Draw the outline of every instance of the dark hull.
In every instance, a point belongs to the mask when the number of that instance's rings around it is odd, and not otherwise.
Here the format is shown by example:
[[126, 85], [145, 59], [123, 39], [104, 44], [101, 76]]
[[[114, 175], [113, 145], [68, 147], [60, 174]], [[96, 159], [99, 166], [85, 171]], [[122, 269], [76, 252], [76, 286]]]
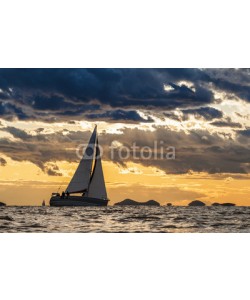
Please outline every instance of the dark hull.
[[50, 206], [60, 207], [67, 206], [107, 206], [109, 200], [100, 199], [87, 197], [81, 196], [71, 196], [62, 198], [59, 196], [55, 196], [50, 199]]

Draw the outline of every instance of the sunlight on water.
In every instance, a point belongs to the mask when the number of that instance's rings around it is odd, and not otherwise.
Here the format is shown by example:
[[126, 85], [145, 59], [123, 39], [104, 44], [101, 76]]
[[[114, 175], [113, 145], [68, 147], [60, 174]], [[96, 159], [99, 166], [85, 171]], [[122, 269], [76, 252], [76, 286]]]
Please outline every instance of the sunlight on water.
[[0, 207], [0, 232], [164, 232], [168, 233], [177, 232], [250, 232], [250, 207], [141, 207], [128, 207], [81, 207], [83, 208], [69, 207], [60, 208], [52, 207]]

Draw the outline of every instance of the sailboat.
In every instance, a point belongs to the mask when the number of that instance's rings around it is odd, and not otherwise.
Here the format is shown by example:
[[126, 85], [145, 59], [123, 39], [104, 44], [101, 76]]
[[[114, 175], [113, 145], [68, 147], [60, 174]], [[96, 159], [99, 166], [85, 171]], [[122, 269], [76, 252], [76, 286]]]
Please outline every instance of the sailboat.
[[90, 138], [88, 145], [80, 162], [65, 192], [60, 195], [59, 193], [52, 193], [52, 196], [50, 200], [50, 206], [107, 206], [109, 199], [108, 201], [107, 195], [102, 165], [97, 133], [97, 126], [95, 126], [94, 130]]

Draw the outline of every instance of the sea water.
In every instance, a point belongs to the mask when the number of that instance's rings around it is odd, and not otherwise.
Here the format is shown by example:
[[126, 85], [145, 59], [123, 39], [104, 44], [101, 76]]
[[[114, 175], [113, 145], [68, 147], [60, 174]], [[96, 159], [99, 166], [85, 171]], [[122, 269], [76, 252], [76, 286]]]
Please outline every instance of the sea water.
[[37, 207], [31, 206], [21, 207], [7, 206], [5, 207], [0, 207], [0, 232], [84, 232], [153, 232], [174, 233], [197, 232], [250, 232], [250, 207], [168, 207], [132, 206], [88, 207]]

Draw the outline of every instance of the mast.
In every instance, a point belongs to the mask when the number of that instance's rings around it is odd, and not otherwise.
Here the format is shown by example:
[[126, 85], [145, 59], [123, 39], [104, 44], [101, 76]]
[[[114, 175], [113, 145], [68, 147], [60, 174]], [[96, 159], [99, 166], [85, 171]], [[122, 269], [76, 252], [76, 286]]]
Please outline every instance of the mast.
[[96, 140], [96, 151], [95, 162], [93, 171], [92, 175], [90, 179], [90, 182], [88, 190], [88, 197], [96, 198], [101, 199], [107, 199], [107, 195], [104, 177], [101, 160], [100, 149], [99, 150], [98, 137]]

